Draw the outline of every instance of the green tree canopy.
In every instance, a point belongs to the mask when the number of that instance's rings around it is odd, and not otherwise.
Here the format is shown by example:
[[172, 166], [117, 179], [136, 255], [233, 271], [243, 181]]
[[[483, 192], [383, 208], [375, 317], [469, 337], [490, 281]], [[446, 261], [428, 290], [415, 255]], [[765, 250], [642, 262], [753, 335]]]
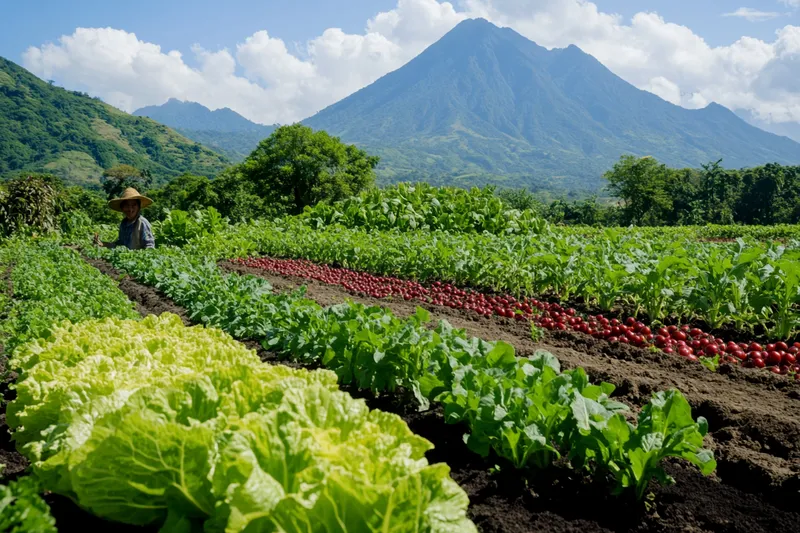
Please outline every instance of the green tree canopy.
[[374, 184], [375, 178], [374, 170], [379, 161], [378, 157], [372, 156], [354, 146], [342, 143], [339, 138], [330, 136], [326, 131], [315, 131], [300, 124], [282, 126], [260, 144], [242, 164], [241, 171], [243, 177], [254, 184], [255, 193], [278, 203], [287, 198], [293, 212], [299, 213], [307, 206], [313, 205], [323, 200], [336, 201], [357, 194], [363, 189]]
[[621, 158], [610, 171], [605, 173], [604, 177], [609, 183], [609, 189], [612, 194], [623, 201], [623, 215], [627, 222], [638, 225], [656, 225], [662, 222], [666, 216], [672, 209], [672, 199], [667, 192], [669, 179], [671, 175], [670, 169], [650, 156], [638, 157], [627, 155]]
[[138, 169], [130, 165], [123, 164], [104, 170], [102, 181], [102, 186], [109, 199], [119, 196], [126, 188], [131, 187], [137, 189], [140, 193], [146, 191], [152, 183], [152, 177], [149, 171]]

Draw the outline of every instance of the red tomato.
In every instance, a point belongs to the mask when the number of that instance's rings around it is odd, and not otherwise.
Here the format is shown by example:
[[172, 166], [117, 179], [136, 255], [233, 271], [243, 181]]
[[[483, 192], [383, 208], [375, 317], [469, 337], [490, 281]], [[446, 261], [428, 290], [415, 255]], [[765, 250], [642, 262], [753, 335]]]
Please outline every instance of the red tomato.
[[773, 351], [769, 351], [765, 360], [767, 365], [778, 365], [782, 362], [782, 357], [780, 353], [776, 351], [772, 350]]

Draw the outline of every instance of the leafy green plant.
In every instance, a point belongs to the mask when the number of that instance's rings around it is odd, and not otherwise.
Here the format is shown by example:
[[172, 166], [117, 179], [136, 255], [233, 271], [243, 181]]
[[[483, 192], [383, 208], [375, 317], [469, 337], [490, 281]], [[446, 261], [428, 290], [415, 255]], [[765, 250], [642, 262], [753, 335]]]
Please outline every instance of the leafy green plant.
[[532, 210], [521, 211], [507, 207], [491, 188], [466, 190], [461, 188], [434, 187], [424, 183], [402, 183], [395, 186], [380, 189], [374, 188], [355, 196], [331, 204], [322, 202], [312, 207], [307, 207], [301, 217], [308, 224], [318, 229], [334, 224], [367, 230], [441, 230], [455, 232], [486, 232], [494, 234], [517, 233], [537, 233], [547, 227], [547, 223]]
[[224, 231], [229, 225], [228, 219], [222, 217], [214, 207], [208, 207], [201, 210], [196, 210], [191, 213], [179, 210], [169, 211], [164, 221], [154, 223], [154, 232], [159, 245], [170, 245], [183, 246], [192, 240], [202, 237], [213, 237]]
[[533, 296], [556, 293], [562, 297], [577, 296], [606, 310], [621, 306], [645, 311], [651, 322], [680, 318], [685, 321], [700, 319], [717, 324], [733, 324], [751, 330], [762, 326], [782, 341], [800, 330], [800, 306], [790, 270], [800, 264], [800, 247], [738, 242], [713, 243], [696, 241], [688, 231], [606, 229], [602, 231], [572, 229], [568, 231], [546, 230], [536, 234], [502, 235], [432, 231], [361, 230], [334, 225], [315, 230], [297, 218], [235, 226], [221, 238], [198, 243], [195, 253], [224, 253], [229, 259], [257, 252], [274, 257], [299, 258], [379, 274], [427, 282], [439, 281], [521, 296]]
[[714, 372], [718, 371], [720, 358], [718, 354], [712, 357], [701, 356], [699, 359], [702, 364], [711, 371]]
[[41, 489], [37, 479], [32, 476], [25, 476], [5, 485], [0, 484], [0, 531], [11, 533], [57, 533], [55, 520], [50, 513], [50, 509], [46, 502], [40, 497]]
[[47, 338], [18, 348], [10, 364], [21, 373], [17, 397], [8, 407], [8, 421], [18, 446], [30, 459], [45, 488], [71, 498], [98, 516], [128, 524], [161, 526], [163, 530], [234, 531], [270, 529], [299, 533], [327, 524], [336, 531], [477, 531], [466, 516], [467, 494], [451, 479], [446, 464], [429, 465], [424, 456], [432, 445], [414, 434], [398, 416], [368, 409], [365, 402], [338, 390], [336, 375], [326, 370], [309, 371], [262, 364], [257, 355], [216, 328], [185, 327], [178, 316], [167, 313], [135, 321], [112, 318], [53, 327]]
[[0, 265], [15, 265], [11, 271], [11, 281], [14, 291], [14, 298], [10, 300], [0, 326], [0, 340], [4, 340], [6, 351], [11, 352], [22, 343], [46, 335], [52, 325], [65, 320], [76, 322], [90, 318], [117, 316], [125, 318], [135, 318], [139, 316], [134, 310], [134, 305], [119, 289], [115, 282], [88, 264], [73, 250], [61, 247], [56, 240], [34, 241], [16, 239], [7, 242], [0, 250]]
[[[579, 368], [562, 372], [557, 359], [542, 351], [529, 358], [516, 357], [512, 346], [470, 338], [444, 321], [433, 331], [426, 327], [430, 315], [421, 310], [407, 320], [398, 319], [387, 309], [348, 302], [325, 308], [303, 297], [303, 293], [272, 294], [268, 283], [260, 278], [221, 273], [210, 255], [165, 248], [139, 252], [124, 250], [99, 250], [112, 262], [141, 281], [156, 286], [176, 302], [186, 307], [194, 319], [223, 329], [240, 338], [259, 339], [266, 348], [298, 361], [321, 364], [334, 371], [339, 381], [378, 393], [402, 388], [411, 392], [424, 410], [431, 402], [441, 402], [448, 423], [466, 422], [469, 432], [465, 439], [471, 449], [486, 456], [490, 449], [519, 468], [546, 468], [559, 456], [566, 456], [594, 470], [630, 468], [627, 448], [614, 455], [590, 452], [597, 449], [600, 438], [590, 430], [605, 427], [626, 407], [610, 398], [615, 388], [608, 383], [590, 384], [585, 372]], [[655, 466], [636, 476], [656, 475]]]

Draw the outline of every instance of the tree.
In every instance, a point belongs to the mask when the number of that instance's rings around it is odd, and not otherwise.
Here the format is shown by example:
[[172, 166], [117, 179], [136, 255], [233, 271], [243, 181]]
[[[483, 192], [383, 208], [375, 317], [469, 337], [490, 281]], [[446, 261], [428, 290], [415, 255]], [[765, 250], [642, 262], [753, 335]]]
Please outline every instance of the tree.
[[672, 199], [667, 190], [671, 174], [671, 170], [650, 156], [638, 158], [630, 155], [624, 155], [611, 171], [605, 173], [603, 177], [609, 182], [609, 191], [623, 201], [623, 216], [625, 224], [646, 225], [662, 225], [673, 209]]
[[146, 191], [152, 183], [152, 176], [148, 170], [141, 170], [129, 165], [123, 164], [111, 168], [104, 171], [102, 182], [102, 186], [109, 199], [119, 196], [126, 188], [131, 187], [137, 189], [140, 193]]
[[219, 202], [219, 197], [211, 180], [204, 176], [197, 176], [187, 173], [170, 180], [164, 187], [150, 191], [148, 196], [154, 200], [154, 205], [148, 211], [148, 219], [152, 221], [162, 220], [166, 217], [167, 211], [176, 209], [189, 212], [209, 206], [217, 206]]
[[365, 188], [374, 184], [375, 176], [374, 170], [379, 161], [378, 157], [372, 156], [354, 146], [342, 143], [339, 138], [330, 136], [326, 131], [315, 131], [300, 124], [280, 127], [261, 143], [241, 165], [241, 174], [254, 185], [256, 194], [279, 203], [287, 198], [294, 213], [301, 213], [306, 206], [312, 206], [322, 200], [335, 201], [357, 194]]

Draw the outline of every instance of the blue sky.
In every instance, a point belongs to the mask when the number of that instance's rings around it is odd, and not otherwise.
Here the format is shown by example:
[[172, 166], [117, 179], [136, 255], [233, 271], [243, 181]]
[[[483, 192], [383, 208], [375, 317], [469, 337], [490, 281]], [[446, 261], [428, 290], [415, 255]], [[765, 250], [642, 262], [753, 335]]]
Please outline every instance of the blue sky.
[[[106, 0], [11, 0], [3, 10], [8, 16], [0, 18], [0, 55], [18, 63], [26, 48], [57, 40], [61, 35], [70, 34], [78, 27], [111, 27], [123, 29], [136, 34], [139, 39], [159, 44], [166, 50], [177, 49], [187, 53], [195, 42], [209, 49], [232, 48], [245, 37], [264, 29], [288, 42], [303, 42], [320, 34], [329, 27], [339, 27], [352, 34], [363, 31], [366, 21], [378, 12], [390, 9], [396, 5], [396, 0], [348, 0], [341, 2], [330, 0], [226, 0], [224, 4], [219, 0], [146, 0], [128, 1]], [[19, 21], [35, 21], [35, 24], [20, 24]]]
[[[228, 107], [255, 121], [265, 124], [303, 119], [398, 68], [467, 17], [481, 16], [501, 26], [509, 26], [541, 45], [552, 48], [576, 44], [628, 82], [676, 104], [691, 108], [704, 107], [713, 101], [771, 123], [795, 123], [800, 128], [800, 62], [800, 0], [596, 0], [593, 4], [580, 0], [382, 0], [137, 0], [7, 0], [0, 23], [0, 55], [25, 66], [37, 75], [70, 89], [85, 91], [129, 112], [146, 105], [159, 105], [169, 98], [196, 101], [212, 109]], [[368, 35], [365, 31], [368, 21], [380, 16]]]
[[[320, 34], [328, 27], [338, 27], [349, 33], [362, 32], [369, 18], [396, 5], [396, 0], [226, 0], [224, 9], [220, 0], [139, 0], [134, 2], [103, 0], [10, 0], [3, 12], [7, 15], [0, 19], [0, 55], [18, 63], [27, 47], [57, 40], [61, 35], [70, 34], [78, 27], [111, 27], [125, 29], [143, 40], [159, 44], [166, 50], [177, 49], [187, 53], [196, 42], [210, 49], [233, 47], [246, 36], [263, 29], [288, 42], [303, 42]], [[602, 10], [629, 18], [639, 11], [656, 11], [668, 21], [690, 27], [712, 46], [728, 44], [745, 35], [767, 40], [774, 38], [775, 30], [789, 23], [800, 25], [799, 13], [760, 22], [749, 22], [742, 18], [721, 16], [744, 6], [765, 12], [790, 12], [787, 6], [771, 0], [643, 0], [598, 0], [594, 3]], [[36, 21], [29, 24], [20, 21]]]

